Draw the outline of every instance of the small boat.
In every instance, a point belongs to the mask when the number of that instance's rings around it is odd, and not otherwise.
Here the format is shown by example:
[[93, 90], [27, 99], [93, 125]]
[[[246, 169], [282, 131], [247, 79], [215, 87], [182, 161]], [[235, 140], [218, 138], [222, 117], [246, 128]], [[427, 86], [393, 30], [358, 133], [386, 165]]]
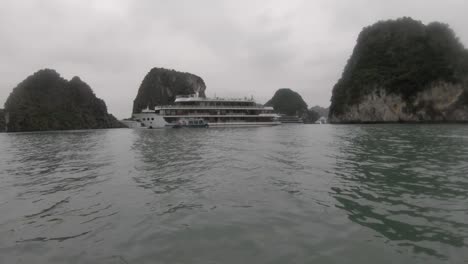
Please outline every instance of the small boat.
[[293, 116], [281, 115], [277, 120], [283, 124], [304, 124], [304, 123], [303, 119], [297, 116]]
[[201, 119], [195, 119], [192, 118], [188, 119], [181, 119], [176, 122], [172, 127], [175, 128], [181, 128], [185, 127], [194, 128], [205, 128], [209, 127], [208, 123], [205, 120]]

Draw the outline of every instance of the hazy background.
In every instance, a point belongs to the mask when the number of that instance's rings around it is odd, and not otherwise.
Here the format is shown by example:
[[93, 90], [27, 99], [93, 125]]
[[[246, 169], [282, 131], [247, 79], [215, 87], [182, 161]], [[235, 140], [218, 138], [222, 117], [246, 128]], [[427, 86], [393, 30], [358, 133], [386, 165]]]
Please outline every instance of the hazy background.
[[76, 75], [80, 77], [92, 87], [97, 96], [105, 100], [109, 111], [120, 118], [130, 116], [132, 104], [142, 79], [152, 67], [161, 67], [194, 73], [206, 80], [208, 96], [243, 97], [253, 95], [260, 103], [265, 103], [279, 87], [289, 87], [299, 92], [310, 106], [317, 105], [328, 106], [333, 85], [340, 76], [361, 29], [379, 20], [409, 16], [424, 22], [438, 21], [450, 24], [465, 45], [468, 43], [468, 1], [458, 0], [449, 1], [405, 0], [382, 1], [368, 0], [269, 1], [251, 0], [174, 1], [78, 0], [1, 0], [0, 5], [0, 109], [13, 88], [23, 79], [42, 68], [52, 68], [68, 79]]

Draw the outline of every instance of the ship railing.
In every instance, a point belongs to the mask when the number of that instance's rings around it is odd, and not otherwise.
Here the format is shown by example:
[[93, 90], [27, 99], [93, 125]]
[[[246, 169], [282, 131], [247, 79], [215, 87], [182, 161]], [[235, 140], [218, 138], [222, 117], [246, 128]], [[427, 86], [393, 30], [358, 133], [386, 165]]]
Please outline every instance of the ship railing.
[[167, 105], [163, 106], [157, 106], [157, 108], [162, 109], [173, 109], [184, 108], [182, 109], [193, 108], [212, 109], [269, 109], [268, 107], [260, 106], [211, 106], [193, 105]]
[[185, 113], [181, 114], [173, 113], [166, 113], [163, 115], [168, 116], [181, 116], [179, 115], [188, 116], [195, 116], [204, 115], [209, 116], [213, 115], [220, 116], [225, 116], [234, 115], [239, 116], [248, 115], [250, 114], [242, 113], [225, 113], [221, 114], [213, 113], [206, 113], [201, 112], [203, 113]]
[[249, 97], [239, 98], [231, 98], [213, 97], [200, 97], [199, 95], [195, 94], [192, 94], [188, 95], [176, 95], [176, 99], [185, 98], [200, 98], [206, 100], [227, 101], [247, 101], [252, 102], [256, 101], [252, 98], [254, 97], [248, 98]]

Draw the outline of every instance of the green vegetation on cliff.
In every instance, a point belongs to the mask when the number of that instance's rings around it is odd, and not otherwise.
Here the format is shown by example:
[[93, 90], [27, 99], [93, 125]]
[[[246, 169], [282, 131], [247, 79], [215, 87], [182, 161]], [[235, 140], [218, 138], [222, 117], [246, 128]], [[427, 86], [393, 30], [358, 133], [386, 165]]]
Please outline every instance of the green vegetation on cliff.
[[162, 68], [152, 68], [145, 77], [140, 86], [136, 97], [134, 101], [133, 109], [133, 113], [137, 113], [148, 107], [153, 108], [157, 105], [165, 105], [173, 103], [177, 95], [188, 95], [198, 93], [200, 97], [205, 97], [205, 91], [206, 87], [203, 79], [198, 76], [189, 73], [179, 72]]
[[0, 132], [4, 132], [5, 130], [5, 114], [3, 109], [0, 109]]
[[68, 81], [61, 77], [55, 70], [45, 69], [37, 72], [27, 78], [15, 87], [5, 103], [5, 110], [9, 115], [9, 121], [7, 125], [8, 132], [27, 131], [60, 130], [81, 129], [89, 129], [122, 127], [123, 125], [115, 119], [112, 115], [107, 113], [107, 108], [104, 101], [96, 97], [91, 88], [77, 77], [73, 77], [72, 80]]
[[290, 116], [295, 116], [302, 117], [306, 123], [312, 123], [316, 121], [319, 117], [318, 113], [312, 110], [308, 110], [307, 105], [301, 96], [296, 92], [290, 89], [286, 88], [281, 89], [277, 90], [273, 97], [264, 105], [267, 106], [272, 106], [277, 113]]
[[300, 116], [307, 111], [307, 105], [301, 96], [296, 92], [287, 88], [283, 88], [276, 91], [274, 95], [265, 105], [268, 106], [272, 106], [276, 112], [282, 114], [291, 116], [296, 115]]
[[427, 25], [409, 18], [402, 18], [396, 20], [382, 21], [363, 29], [359, 36], [352, 55], [345, 68], [341, 78], [334, 86], [331, 101], [330, 116], [344, 114], [348, 106], [358, 104], [363, 97], [383, 88], [387, 94], [398, 94], [406, 101], [411, 101], [417, 93], [429, 88], [431, 84], [439, 82], [466, 84], [466, 79], [468, 72], [468, 52], [463, 46], [448, 25], [436, 22]]

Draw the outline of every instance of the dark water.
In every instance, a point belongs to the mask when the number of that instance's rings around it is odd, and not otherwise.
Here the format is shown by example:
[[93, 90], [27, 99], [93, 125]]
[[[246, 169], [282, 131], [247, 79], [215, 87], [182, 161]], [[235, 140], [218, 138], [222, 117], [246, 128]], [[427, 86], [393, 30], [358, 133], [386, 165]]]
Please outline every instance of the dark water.
[[468, 126], [450, 125], [377, 125], [357, 126], [306, 125], [268, 128], [153, 130], [108, 130], [46, 133], [0, 134], [0, 263], [415, 263], [468, 263]]

